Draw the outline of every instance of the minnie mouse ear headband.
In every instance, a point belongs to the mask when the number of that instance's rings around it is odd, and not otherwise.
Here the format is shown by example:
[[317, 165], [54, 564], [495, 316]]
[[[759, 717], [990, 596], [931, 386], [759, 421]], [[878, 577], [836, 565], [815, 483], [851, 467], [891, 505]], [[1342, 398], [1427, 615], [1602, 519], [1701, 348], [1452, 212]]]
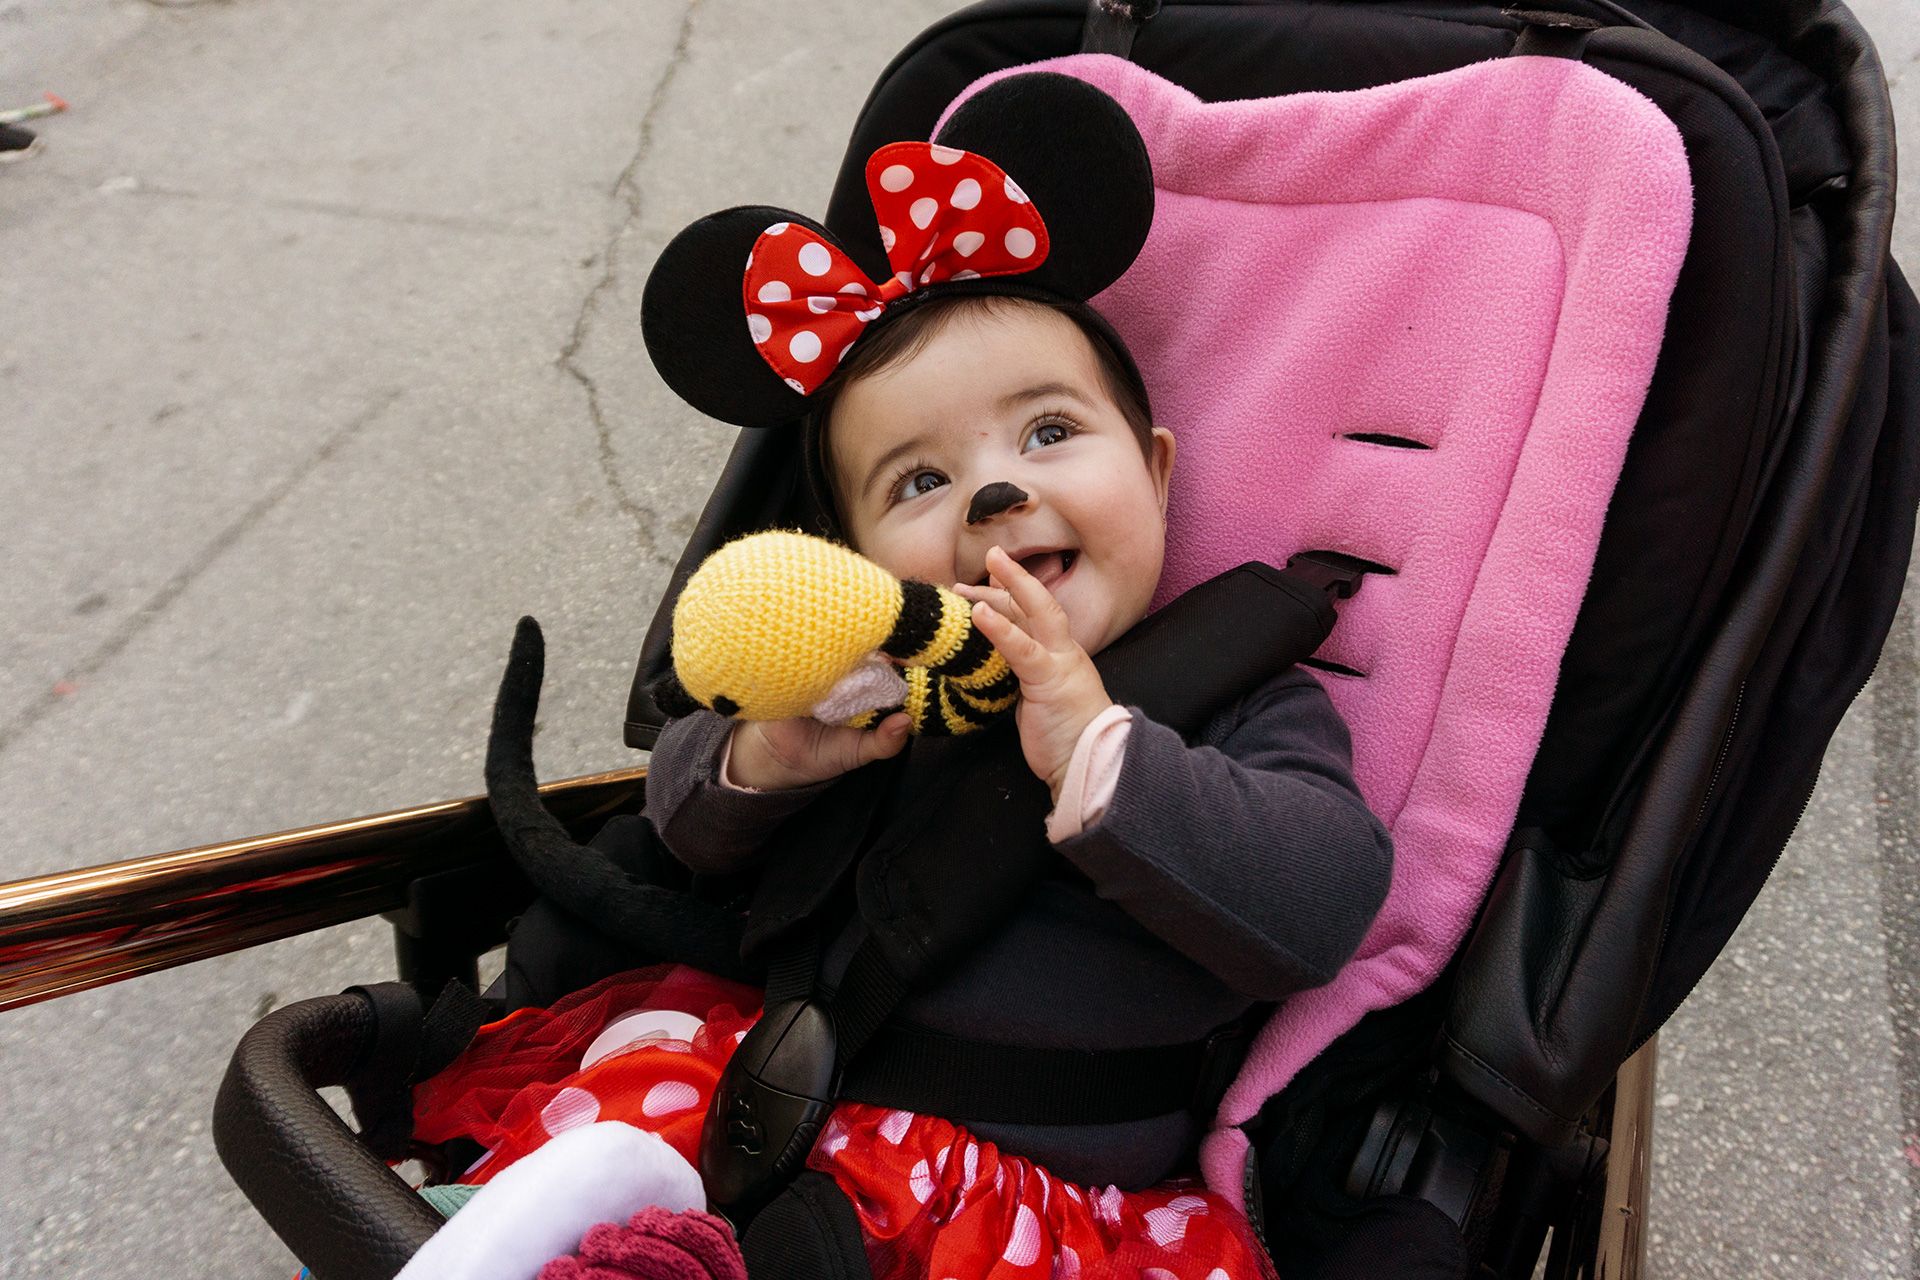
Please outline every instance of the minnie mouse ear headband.
[[642, 337], [661, 376], [682, 399], [714, 418], [741, 426], [774, 426], [804, 417], [816, 392], [860, 338], [920, 302], [955, 293], [1007, 294], [1082, 303], [1113, 283], [1134, 262], [1152, 222], [1153, 186], [1145, 144], [1123, 109], [1102, 91], [1066, 75], [1037, 72], [1009, 76], [982, 90], [955, 110], [933, 142], [895, 142], [870, 158], [865, 174], [877, 222], [844, 240], [801, 214], [763, 206], [734, 208], [696, 221], [667, 245], [649, 277], [642, 300]]

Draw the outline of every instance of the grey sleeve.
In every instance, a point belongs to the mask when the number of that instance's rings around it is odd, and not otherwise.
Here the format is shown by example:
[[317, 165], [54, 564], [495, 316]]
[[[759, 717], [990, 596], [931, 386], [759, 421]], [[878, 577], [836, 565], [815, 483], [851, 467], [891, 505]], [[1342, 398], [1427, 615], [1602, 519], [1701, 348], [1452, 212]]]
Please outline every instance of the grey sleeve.
[[1294, 667], [1243, 700], [1217, 746], [1188, 747], [1176, 732], [1129, 707], [1133, 719], [1113, 800], [1102, 820], [1057, 847], [1092, 879], [1098, 894], [1115, 902], [1147, 928], [1244, 995], [1272, 1001], [1331, 980], [1358, 947], [1385, 897], [1391, 873], [1391, 837], [1360, 796], [1351, 776], [1351, 746], [1347, 727], [1314, 677]]
[[713, 874], [740, 870], [758, 858], [777, 827], [825, 790], [827, 783], [779, 791], [745, 791], [724, 786], [718, 779], [719, 760], [735, 722], [703, 709], [669, 723], [662, 731], [650, 758], [644, 811], [672, 855], [696, 873]]

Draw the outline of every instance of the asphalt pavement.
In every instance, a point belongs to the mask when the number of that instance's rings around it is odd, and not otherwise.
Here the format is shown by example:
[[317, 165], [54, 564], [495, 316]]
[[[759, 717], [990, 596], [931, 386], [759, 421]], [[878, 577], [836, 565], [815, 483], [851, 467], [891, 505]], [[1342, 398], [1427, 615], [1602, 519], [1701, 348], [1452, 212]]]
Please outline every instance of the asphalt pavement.
[[[475, 792], [493, 686], [516, 617], [540, 616], [551, 648], [538, 754], [544, 777], [633, 764], [618, 738], [632, 662], [665, 579], [733, 439], [665, 391], [641, 351], [636, 317], [646, 270], [666, 238], [696, 215], [748, 200], [822, 210], [850, 120], [893, 52], [952, 4], [703, 0], [418, 0], [403, 6], [364, 0], [0, 0], [0, 108], [58, 90], [74, 110], [41, 124], [44, 153], [0, 170], [0, 654], [0, 881]], [[1920, 1276], [1920, 771], [1915, 614], [1905, 608], [1877, 673], [1834, 739], [1820, 789], [1778, 871], [1724, 957], [1662, 1036], [1651, 1249], [1655, 1276]], [[393, 973], [386, 926], [364, 921], [0, 1016], [0, 1277], [285, 1277], [295, 1264], [220, 1170], [206, 1129], [213, 1091], [234, 1044], [254, 1019], [285, 1002]], [[1867, 0], [1855, 7], [1880, 43], [1905, 138], [1920, 139], [1920, 17], [1910, 0]], [[1920, 219], [1897, 228], [1896, 255], [1920, 269]]]

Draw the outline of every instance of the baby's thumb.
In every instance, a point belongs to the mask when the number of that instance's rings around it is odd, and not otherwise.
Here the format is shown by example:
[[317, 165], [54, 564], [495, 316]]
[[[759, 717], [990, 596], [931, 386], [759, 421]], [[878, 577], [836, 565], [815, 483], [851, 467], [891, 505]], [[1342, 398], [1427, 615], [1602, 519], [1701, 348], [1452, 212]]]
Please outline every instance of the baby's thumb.
[[893, 757], [901, 751], [907, 741], [910, 718], [903, 712], [897, 712], [889, 716], [871, 731], [861, 733], [858, 748], [860, 765]]

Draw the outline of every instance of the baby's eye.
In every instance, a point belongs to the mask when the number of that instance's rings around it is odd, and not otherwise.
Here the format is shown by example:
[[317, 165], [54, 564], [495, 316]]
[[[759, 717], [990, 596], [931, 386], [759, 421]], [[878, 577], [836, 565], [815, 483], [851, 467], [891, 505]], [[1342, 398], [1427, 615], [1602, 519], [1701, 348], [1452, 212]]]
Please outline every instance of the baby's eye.
[[1029, 431], [1023, 451], [1054, 445], [1071, 437], [1076, 432], [1070, 423], [1058, 420], [1050, 420], [1038, 424]]
[[948, 483], [947, 479], [940, 472], [929, 469], [913, 469], [903, 474], [896, 486], [893, 495], [896, 501], [902, 501], [931, 491]]

